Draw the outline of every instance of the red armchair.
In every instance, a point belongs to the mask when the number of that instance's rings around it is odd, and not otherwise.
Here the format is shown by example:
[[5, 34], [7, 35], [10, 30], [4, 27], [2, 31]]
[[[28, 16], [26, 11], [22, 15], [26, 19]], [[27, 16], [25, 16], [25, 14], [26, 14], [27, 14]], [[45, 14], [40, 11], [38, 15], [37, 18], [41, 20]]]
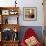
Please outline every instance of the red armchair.
[[[37, 39], [36, 37], [37, 37], [36, 33], [34, 31], [33, 29], [30, 28], [28, 29], [27, 30], [25, 33], [24, 37], [22, 38], [21, 46], [31, 46], [31, 45], [27, 45], [29, 43], [29, 44], [32, 44], [30, 42], [27, 42], [27, 41], [29, 41], [36, 38], [36, 40], [34, 40], [36, 43], [34, 46], [41, 46], [40, 42]], [[29, 39], [31, 39], [29, 40]], [[33, 38], [34, 37], [34, 38]], [[28, 40], [27, 40], [28, 39]], [[26, 41], [26, 42], [25, 42]], [[32, 46], [33, 46], [33, 45]]]

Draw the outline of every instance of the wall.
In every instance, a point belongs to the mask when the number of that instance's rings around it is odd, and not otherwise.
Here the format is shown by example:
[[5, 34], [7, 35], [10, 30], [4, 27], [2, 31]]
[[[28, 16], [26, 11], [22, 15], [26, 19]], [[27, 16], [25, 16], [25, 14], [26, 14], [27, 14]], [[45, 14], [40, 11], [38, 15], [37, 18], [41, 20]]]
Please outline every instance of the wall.
[[[36, 1], [32, 0], [27, 0], [26, 2], [26, 0], [22, 2], [24, 4], [21, 4], [22, 8], [21, 6], [21, 10], [20, 21], [21, 19], [20, 24], [20, 25], [25, 26], [43, 26], [43, 11], [42, 0], [34, 0]], [[24, 21], [23, 18], [23, 7], [36, 7], [37, 9], [37, 20], [35, 21]]]
[[[20, 7], [20, 13], [19, 20], [19, 24], [22, 26], [43, 26], [44, 22], [43, 24], [43, 16], [44, 18], [43, 13], [43, 9], [42, 2], [44, 1], [40, 0], [34, 0], [36, 1], [32, 0], [20, 0], [22, 1], [17, 0], [17, 2], [18, 4], [16, 5]], [[23, 7], [36, 7], [37, 9], [37, 20], [35, 21], [24, 21], [23, 18]], [[10, 1], [6, 0], [0, 0], [0, 6], [2, 7], [6, 6], [4, 7], [8, 7], [12, 6], [10, 7], [14, 6], [15, 6], [15, 5], [14, 1], [16, 0], [8, 0]]]
[[46, 0], [44, 0], [44, 24], [46, 30]]
[[46, 46], [46, 0], [44, 0], [44, 40], [45, 46]]

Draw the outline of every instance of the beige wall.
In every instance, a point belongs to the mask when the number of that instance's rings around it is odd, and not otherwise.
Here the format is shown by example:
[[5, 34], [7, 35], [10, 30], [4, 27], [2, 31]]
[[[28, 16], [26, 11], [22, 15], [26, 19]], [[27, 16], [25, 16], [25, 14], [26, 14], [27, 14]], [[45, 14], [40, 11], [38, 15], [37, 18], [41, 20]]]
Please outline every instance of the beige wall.
[[45, 46], [46, 46], [46, 0], [43, 1], [44, 11], [44, 38]]
[[44, 9], [44, 25], [46, 28], [46, 0], [42, 1], [45, 3], [43, 3]]

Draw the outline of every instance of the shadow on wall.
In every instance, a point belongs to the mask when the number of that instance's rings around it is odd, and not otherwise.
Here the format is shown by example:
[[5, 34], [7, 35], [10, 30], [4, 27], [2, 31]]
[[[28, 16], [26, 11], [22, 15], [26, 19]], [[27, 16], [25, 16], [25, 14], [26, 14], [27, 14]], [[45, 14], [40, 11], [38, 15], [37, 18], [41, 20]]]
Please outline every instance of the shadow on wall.
[[41, 26], [21, 26], [20, 29], [19, 33], [19, 37], [20, 43], [22, 39], [26, 30], [29, 28], [31, 28], [35, 31], [40, 42], [43, 43], [43, 38], [42, 34], [43, 36], [43, 31]]

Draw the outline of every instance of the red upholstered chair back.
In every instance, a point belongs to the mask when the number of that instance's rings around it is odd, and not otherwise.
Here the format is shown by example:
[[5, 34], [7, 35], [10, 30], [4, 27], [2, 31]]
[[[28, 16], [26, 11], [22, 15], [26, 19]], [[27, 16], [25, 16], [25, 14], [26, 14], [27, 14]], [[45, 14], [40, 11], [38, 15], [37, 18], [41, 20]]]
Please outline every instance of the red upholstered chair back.
[[25, 33], [23, 38], [22, 39], [21, 45], [24, 46], [26, 46], [25, 39], [29, 39], [28, 38], [33, 36], [36, 37], [37, 37], [37, 36], [33, 29], [32, 28], [28, 28]]

